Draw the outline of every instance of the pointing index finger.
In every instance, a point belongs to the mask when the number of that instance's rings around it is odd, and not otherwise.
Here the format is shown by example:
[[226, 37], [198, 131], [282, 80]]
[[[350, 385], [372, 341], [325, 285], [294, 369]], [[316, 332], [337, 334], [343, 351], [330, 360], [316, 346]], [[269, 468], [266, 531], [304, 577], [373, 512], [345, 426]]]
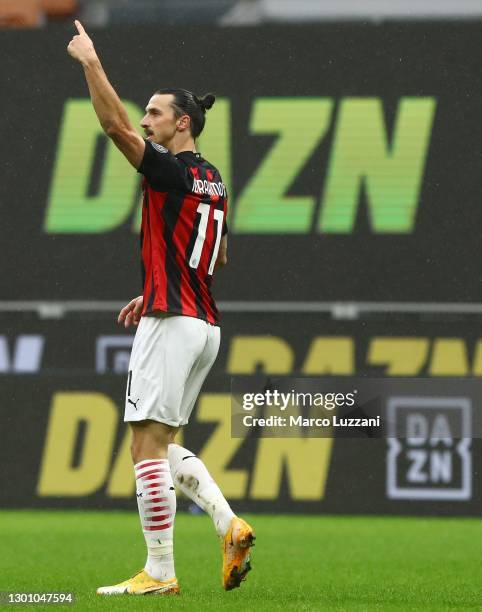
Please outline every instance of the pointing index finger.
[[80, 22], [79, 20], [75, 20], [75, 25], [79, 34], [84, 34], [86, 33], [84, 28]]

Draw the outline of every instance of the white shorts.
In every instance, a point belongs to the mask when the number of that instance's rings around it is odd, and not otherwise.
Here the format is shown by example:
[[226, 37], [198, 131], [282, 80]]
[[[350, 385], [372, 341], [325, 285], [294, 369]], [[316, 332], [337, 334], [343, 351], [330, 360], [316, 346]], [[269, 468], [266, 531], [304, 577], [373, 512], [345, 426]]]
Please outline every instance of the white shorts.
[[187, 424], [203, 383], [216, 358], [220, 342], [220, 328], [195, 317], [176, 315], [159, 316], [145, 316], [141, 318], [134, 340], [130, 361], [127, 385], [124, 422], [133, 422], [149, 419], [177, 427]]

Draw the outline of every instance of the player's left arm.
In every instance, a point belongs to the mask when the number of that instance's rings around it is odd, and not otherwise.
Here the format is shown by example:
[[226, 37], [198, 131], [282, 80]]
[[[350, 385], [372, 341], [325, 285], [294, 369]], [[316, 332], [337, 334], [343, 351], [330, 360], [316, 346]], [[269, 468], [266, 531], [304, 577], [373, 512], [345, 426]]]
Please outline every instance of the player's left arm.
[[80, 22], [76, 19], [75, 23], [78, 33], [68, 45], [68, 53], [82, 65], [88, 86], [93, 106], [103, 130], [113, 141], [133, 166], [138, 169], [141, 164], [145, 149], [145, 142], [132, 125], [122, 102], [107, 78], [96, 52], [93, 43]]

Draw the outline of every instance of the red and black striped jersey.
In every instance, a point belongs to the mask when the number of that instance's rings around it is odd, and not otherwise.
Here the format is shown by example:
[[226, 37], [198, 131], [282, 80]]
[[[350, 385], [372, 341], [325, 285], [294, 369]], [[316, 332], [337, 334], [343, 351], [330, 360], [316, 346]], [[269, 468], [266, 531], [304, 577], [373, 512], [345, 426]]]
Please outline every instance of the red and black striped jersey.
[[219, 324], [219, 315], [210, 287], [222, 235], [226, 233], [227, 193], [218, 170], [198, 153], [184, 151], [174, 155], [160, 145], [146, 141], [144, 156], [139, 171], [143, 176], [143, 201], [141, 239], [141, 246], [143, 281], [143, 315], [156, 310], [200, 318], [212, 324]]

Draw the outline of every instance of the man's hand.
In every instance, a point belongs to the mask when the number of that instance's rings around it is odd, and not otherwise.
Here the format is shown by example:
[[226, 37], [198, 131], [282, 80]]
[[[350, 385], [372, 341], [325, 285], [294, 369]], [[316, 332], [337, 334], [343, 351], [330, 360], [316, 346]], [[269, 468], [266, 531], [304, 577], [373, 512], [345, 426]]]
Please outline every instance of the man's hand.
[[83, 65], [87, 64], [93, 60], [97, 59], [97, 55], [92, 41], [87, 34], [81, 23], [77, 20], [74, 21], [79, 35], [75, 35], [69, 44], [67, 49], [69, 54]]
[[82, 65], [89, 90], [93, 106], [104, 132], [109, 136], [131, 164], [137, 169], [140, 167], [145, 151], [145, 141], [134, 128], [122, 102], [106, 76], [93, 44], [80, 22], [76, 19], [75, 23], [78, 33], [68, 45], [68, 53]]
[[137, 326], [140, 320], [143, 307], [143, 297], [142, 295], [132, 300], [123, 308], [121, 310], [118, 317], [118, 324], [124, 324], [125, 328], [127, 328], [132, 324], [135, 326]]
[[221, 239], [217, 259], [215, 264], [214, 271], [216, 271], [226, 265], [227, 261], [227, 234], [224, 234]]

